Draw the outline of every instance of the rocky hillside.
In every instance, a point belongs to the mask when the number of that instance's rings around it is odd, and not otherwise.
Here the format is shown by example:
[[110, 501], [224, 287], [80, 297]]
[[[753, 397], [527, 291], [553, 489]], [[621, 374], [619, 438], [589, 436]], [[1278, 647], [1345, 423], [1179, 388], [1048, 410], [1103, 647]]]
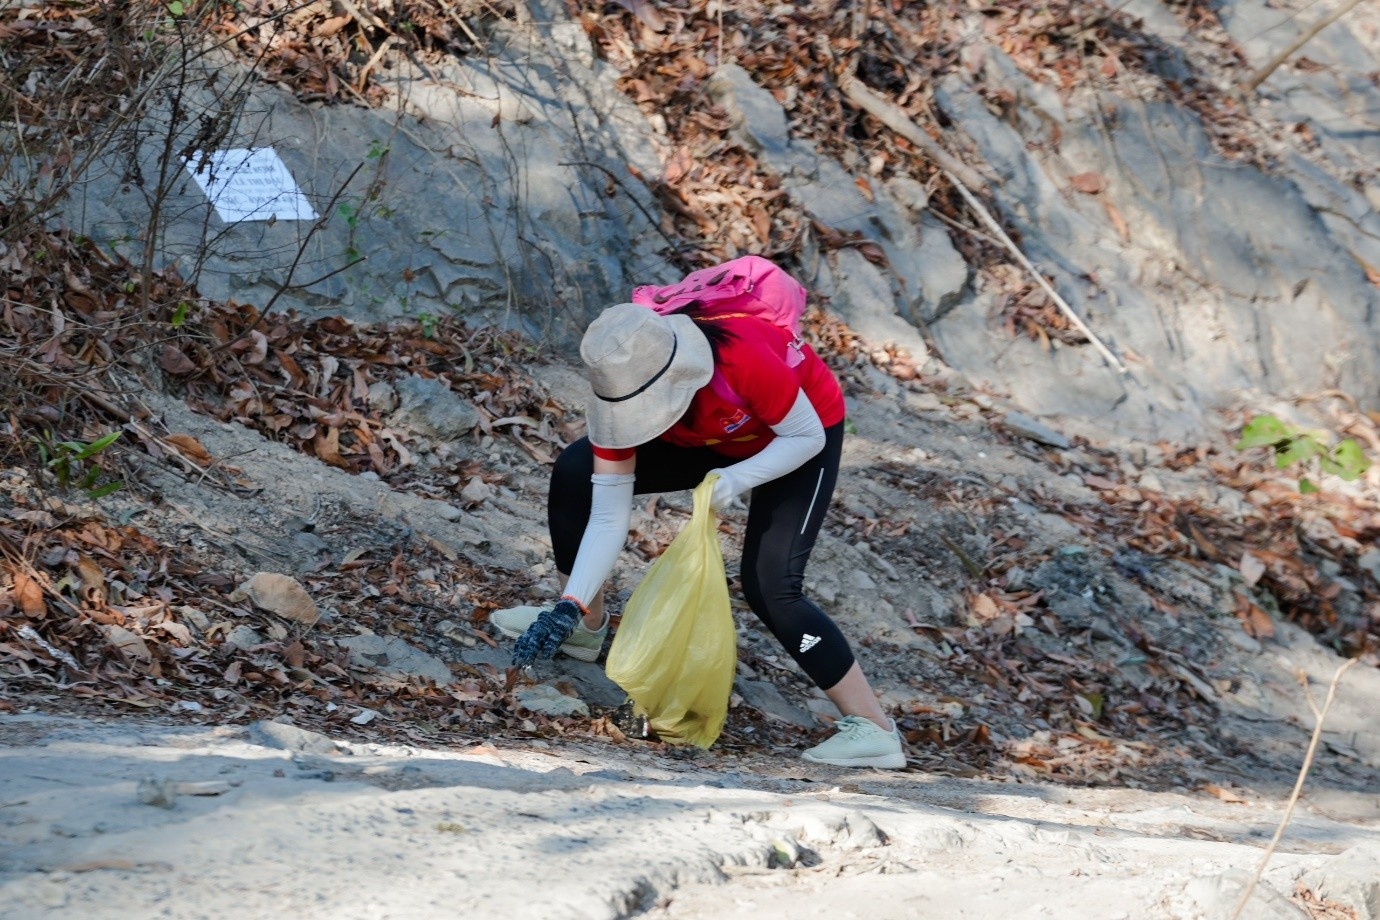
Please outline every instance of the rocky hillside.
[[[1276, 5], [754, 4], [321, 4], [291, 8], [266, 1], [204, 16], [187, 7], [149, 33], [98, 7], [15, 6], [0, 12], [5, 60], [21, 62], [33, 138], [64, 112], [89, 113], [66, 137], [124, 139], [87, 149], [80, 181], [44, 203], [65, 172], [18, 169], [1, 224], [0, 421], [7, 467], [0, 476], [0, 711], [247, 727], [265, 744], [283, 720], [354, 745], [406, 744], [441, 750], [477, 743], [702, 776], [788, 794], [809, 783], [794, 753], [827, 730], [832, 708], [739, 608], [739, 668], [727, 732], [711, 752], [680, 752], [641, 735], [599, 666], [558, 659], [529, 679], [512, 671], [487, 613], [555, 590], [543, 510], [548, 464], [582, 429], [582, 390], [569, 345], [587, 320], [631, 287], [747, 251], [777, 257], [812, 287], [811, 340], [845, 384], [851, 425], [840, 487], [806, 585], [840, 621], [904, 733], [912, 768], [884, 794], [924, 802], [926, 776], [1045, 788], [1148, 789], [1249, 812], [1210, 831], [1253, 856], [1299, 772], [1328, 682], [1353, 658], [1320, 738], [1296, 849], [1325, 875], [1294, 891], [1305, 859], [1271, 882], [1294, 911], [1356, 917], [1374, 894], [1330, 859], [1373, 833], [1380, 740], [1370, 718], [1380, 694], [1380, 472], [1347, 483], [1301, 453], [1300, 424], [1378, 454], [1373, 313], [1377, 284], [1375, 12], [1359, 7], [1247, 93], [1248, 76], [1313, 20]], [[309, 197], [318, 219], [224, 224], [174, 156], [209, 146], [273, 146]], [[614, 581], [615, 611], [689, 514], [686, 495], [643, 502]], [[72, 58], [87, 62], [92, 94], [78, 108], [45, 105]], [[1267, 411], [1288, 437], [1233, 447], [1248, 420]], [[740, 518], [723, 523], [731, 580]], [[114, 60], [127, 86], [95, 81]]]
[[[748, 251], [779, 257], [810, 283], [820, 302], [870, 340], [944, 363], [1039, 414], [1058, 414], [1106, 430], [1172, 440], [1216, 429], [1221, 406], [1312, 397], [1339, 388], [1375, 409], [1374, 314], [1380, 268], [1375, 139], [1377, 14], [1363, 3], [1247, 91], [1252, 75], [1314, 22], [1311, 10], [1273, 3], [989, 4], [655, 4], [393, 4], [351, 10], [322, 3], [297, 9], [266, 0], [206, 26], [219, 44], [189, 64], [216, 77], [169, 79], [148, 99], [136, 140], [100, 151], [65, 218], [92, 239], [194, 279], [206, 296], [365, 319], [464, 312], [566, 343], [593, 314], [637, 284]], [[193, 151], [213, 139], [221, 146], [273, 146], [322, 215], [320, 222], [222, 224], [170, 151]], [[24, 49], [70, 50], [100, 39], [101, 29], [60, 31], [74, 11], [25, 14]], [[154, 178], [162, 176], [156, 214], [149, 213]]]

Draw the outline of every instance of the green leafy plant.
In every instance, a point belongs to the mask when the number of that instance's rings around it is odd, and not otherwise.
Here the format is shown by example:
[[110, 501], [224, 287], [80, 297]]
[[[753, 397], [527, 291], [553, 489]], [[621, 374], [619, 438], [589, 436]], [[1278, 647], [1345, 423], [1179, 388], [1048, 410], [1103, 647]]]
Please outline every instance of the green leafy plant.
[[124, 483], [117, 481], [98, 485], [102, 470], [95, 458], [119, 438], [123, 432], [116, 430], [90, 442], [74, 441], [53, 441], [51, 434], [38, 441], [39, 456], [45, 467], [52, 470], [63, 490], [75, 487], [86, 491], [91, 499], [99, 499], [109, 495], [121, 488]]
[[[1359, 444], [1350, 438], [1329, 446], [1323, 435], [1294, 427], [1273, 416], [1263, 415], [1252, 418], [1243, 428], [1235, 449], [1242, 450], [1267, 446], [1274, 452], [1275, 464], [1279, 470], [1300, 463], [1303, 468], [1337, 476], [1346, 481], [1354, 481], [1366, 472], [1371, 464]], [[1318, 486], [1307, 476], [1301, 476], [1299, 482], [1300, 493], [1318, 492]]]
[[426, 312], [419, 312], [417, 317], [424, 338], [429, 339], [434, 339], [437, 326], [437, 317], [430, 313]]

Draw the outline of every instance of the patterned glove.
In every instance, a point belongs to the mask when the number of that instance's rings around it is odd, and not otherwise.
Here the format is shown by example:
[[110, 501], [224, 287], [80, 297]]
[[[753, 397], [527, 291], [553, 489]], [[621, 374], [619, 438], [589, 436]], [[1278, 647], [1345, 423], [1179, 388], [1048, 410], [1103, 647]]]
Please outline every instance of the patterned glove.
[[513, 667], [526, 667], [536, 660], [552, 658], [560, 647], [571, 636], [583, 613], [575, 602], [563, 599], [556, 604], [553, 609], [543, 612], [515, 643], [512, 659]]

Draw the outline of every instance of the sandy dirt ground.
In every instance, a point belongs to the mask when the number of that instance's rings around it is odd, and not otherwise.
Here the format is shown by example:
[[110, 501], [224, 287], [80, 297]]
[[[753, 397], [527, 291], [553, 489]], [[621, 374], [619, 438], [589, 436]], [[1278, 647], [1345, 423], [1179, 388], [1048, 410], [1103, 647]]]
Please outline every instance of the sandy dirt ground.
[[[1282, 813], [1278, 794], [1232, 804], [1201, 795], [1082, 789], [792, 765], [767, 774], [747, 767], [579, 746], [544, 751], [489, 745], [436, 749], [336, 742], [306, 731], [272, 737], [261, 727], [186, 728], [145, 721], [96, 722], [43, 716], [13, 716], [2, 722], [0, 822], [5, 846], [0, 917], [448, 917], [615, 918], [619, 917], [1112, 918], [1227, 917]], [[1305, 804], [1243, 917], [1308, 917], [1284, 896], [1313, 887], [1373, 911], [1380, 840], [1380, 808], [1373, 794], [1323, 808]]]

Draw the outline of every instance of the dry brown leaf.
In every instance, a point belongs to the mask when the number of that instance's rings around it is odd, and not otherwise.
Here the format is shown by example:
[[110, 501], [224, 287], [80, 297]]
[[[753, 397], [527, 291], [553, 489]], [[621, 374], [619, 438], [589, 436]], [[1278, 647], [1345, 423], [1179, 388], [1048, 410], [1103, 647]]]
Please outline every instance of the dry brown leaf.
[[203, 467], [209, 466], [214, 459], [207, 450], [195, 437], [185, 434], [170, 434], [163, 438], [164, 442], [173, 446], [180, 453], [189, 460]]
[[179, 376], [189, 374], [195, 371], [197, 367], [183, 351], [174, 345], [166, 344], [163, 348], [158, 362], [160, 367], [169, 373]]
[[103, 569], [86, 555], [79, 557], [77, 568], [77, 572], [82, 584], [83, 592], [87, 599], [97, 605], [103, 604], [105, 599], [105, 579]]
[[1131, 238], [1128, 224], [1118, 208], [1112, 202], [1109, 198], [1103, 198], [1102, 202], [1107, 215], [1118, 235], [1123, 242], [1129, 242]]
[[634, 14], [643, 25], [655, 32], [663, 32], [666, 28], [666, 20], [649, 0], [615, 0], [616, 4]]
[[111, 623], [100, 627], [110, 645], [120, 652], [130, 662], [142, 666], [146, 666], [152, 662], [152, 653], [145, 640], [135, 633], [123, 627]]
[[247, 599], [257, 607], [307, 626], [315, 624], [320, 616], [318, 608], [306, 589], [290, 576], [274, 573], [261, 572], [256, 574], [230, 594], [230, 601], [235, 602]]
[[29, 618], [40, 619], [46, 615], [46, 605], [42, 587], [36, 579], [24, 572], [15, 572], [13, 595], [18, 604], [21, 611]]
[[982, 593], [975, 596], [972, 603], [972, 610], [976, 618], [983, 622], [991, 621], [998, 616], [1000, 612], [997, 603], [988, 594]]
[[331, 36], [340, 31], [344, 26], [350, 22], [352, 17], [348, 15], [343, 15], [327, 19], [320, 23], [314, 30], [314, 35], [318, 38], [326, 38]]
[[339, 447], [340, 430], [333, 427], [317, 435], [313, 442], [313, 449], [317, 457], [327, 464], [340, 469], [351, 470], [353, 466], [340, 454]]
[[1275, 633], [1273, 622], [1267, 613], [1253, 602], [1241, 595], [1237, 595], [1237, 616], [1241, 620], [1243, 628], [1248, 635], [1257, 638], [1271, 638]]
[[1070, 177], [1069, 184], [1075, 190], [1085, 194], [1098, 194], [1106, 188], [1105, 180], [1101, 175], [1095, 172], [1084, 172]]
[[1225, 802], [1235, 804], [1245, 804], [1247, 800], [1232, 790], [1212, 783], [1207, 783], [1202, 787], [1203, 791], [1210, 793]]

